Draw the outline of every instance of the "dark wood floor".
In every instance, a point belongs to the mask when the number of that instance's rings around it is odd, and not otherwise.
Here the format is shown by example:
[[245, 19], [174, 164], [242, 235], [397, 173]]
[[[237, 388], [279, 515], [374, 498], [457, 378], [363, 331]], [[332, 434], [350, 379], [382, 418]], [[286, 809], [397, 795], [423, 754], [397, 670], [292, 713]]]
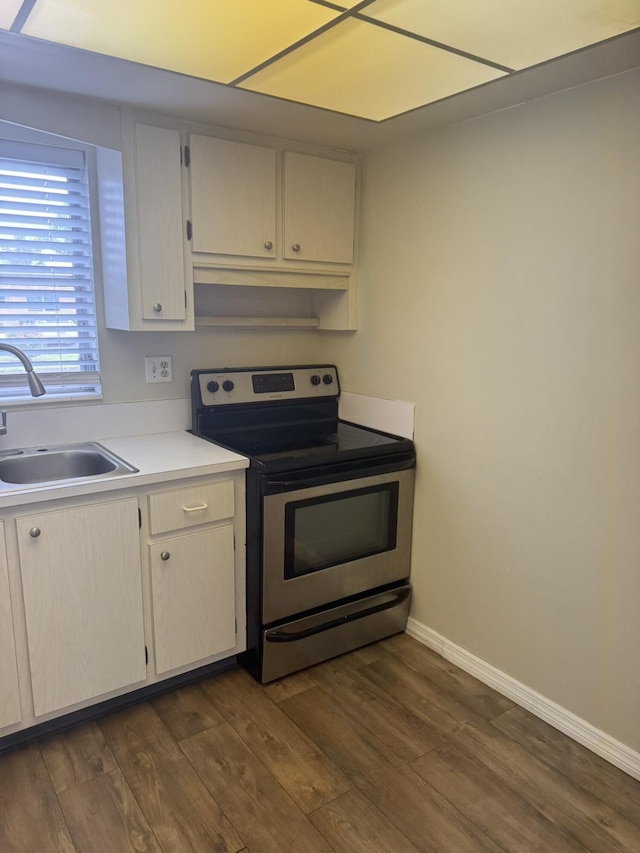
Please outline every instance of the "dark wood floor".
[[406, 636], [400, 635], [262, 688], [242, 670], [232, 670], [65, 733], [0, 755], [0, 852], [7, 853], [165, 851], [242, 851], [248, 853], [315, 853], [320, 851], [477, 853], [481, 851], [600, 851], [640, 851], [640, 784]]

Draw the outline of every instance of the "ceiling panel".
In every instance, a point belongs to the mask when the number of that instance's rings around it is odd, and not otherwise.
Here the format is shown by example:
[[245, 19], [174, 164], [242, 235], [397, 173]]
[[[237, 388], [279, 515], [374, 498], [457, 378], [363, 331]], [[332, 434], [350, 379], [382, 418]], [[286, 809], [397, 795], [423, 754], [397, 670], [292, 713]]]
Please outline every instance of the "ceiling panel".
[[10, 29], [20, 8], [22, 5], [22, 0], [3, 0], [0, 3], [0, 29]]
[[250, 90], [374, 120], [380, 120], [503, 76], [500, 71], [360, 21], [349, 19], [247, 79], [240, 85]]
[[522, 69], [617, 35], [640, 26], [640, 0], [521, 0], [388, 0], [375, 0], [362, 14], [515, 69]]
[[102, 0], [38, 0], [21, 31], [26, 35], [220, 82], [229, 82], [338, 16], [339, 12], [305, 0], [191, 0]]
[[[485, 84], [509, 72], [534, 66], [633, 30], [640, 31], [640, 0], [385, 0], [188, 0], [9, 0], [0, 0], [0, 30], [11, 28], [17, 14], [23, 23], [20, 33], [41, 40], [187, 75], [371, 120], [380, 121]], [[355, 15], [337, 23], [343, 13]]]

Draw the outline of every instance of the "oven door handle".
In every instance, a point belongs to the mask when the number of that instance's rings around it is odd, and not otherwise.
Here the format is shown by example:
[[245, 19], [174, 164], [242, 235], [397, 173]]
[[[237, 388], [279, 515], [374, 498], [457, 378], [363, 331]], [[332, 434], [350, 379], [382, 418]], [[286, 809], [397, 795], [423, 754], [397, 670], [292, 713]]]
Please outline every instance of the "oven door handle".
[[337, 627], [397, 606], [406, 600], [411, 593], [410, 589], [405, 588], [392, 594], [392, 599], [342, 617], [336, 618], [302, 631], [290, 631], [276, 629], [265, 632], [265, 642], [283, 643], [299, 641]]
[[311, 487], [316, 484], [313, 480], [283, 481], [267, 480], [266, 486], [271, 490], [282, 490], [301, 489]]
[[353, 462], [342, 465], [327, 466], [314, 472], [312, 476], [283, 480], [274, 478], [266, 479], [263, 494], [267, 495], [283, 491], [309, 488], [347, 480], [392, 473], [415, 468], [415, 456], [412, 451], [391, 461], [373, 460], [368, 460], [355, 466]]

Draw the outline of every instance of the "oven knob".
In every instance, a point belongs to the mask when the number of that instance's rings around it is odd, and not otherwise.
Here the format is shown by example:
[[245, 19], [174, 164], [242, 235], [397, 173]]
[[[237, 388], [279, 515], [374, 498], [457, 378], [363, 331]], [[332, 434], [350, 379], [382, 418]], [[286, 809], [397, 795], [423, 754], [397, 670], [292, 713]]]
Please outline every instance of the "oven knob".
[[234, 389], [234, 385], [233, 381], [229, 380], [225, 380], [222, 386], [224, 390], [228, 392], [233, 390]]
[[322, 378], [323, 383], [326, 385], [331, 385], [333, 382], [333, 376], [330, 374], [325, 374]]
[[219, 383], [216, 381], [211, 381], [207, 383], [207, 390], [212, 393], [216, 393], [219, 389]]
[[315, 386], [319, 385], [321, 381], [321, 377], [318, 375], [312, 375], [311, 378], [311, 384]]

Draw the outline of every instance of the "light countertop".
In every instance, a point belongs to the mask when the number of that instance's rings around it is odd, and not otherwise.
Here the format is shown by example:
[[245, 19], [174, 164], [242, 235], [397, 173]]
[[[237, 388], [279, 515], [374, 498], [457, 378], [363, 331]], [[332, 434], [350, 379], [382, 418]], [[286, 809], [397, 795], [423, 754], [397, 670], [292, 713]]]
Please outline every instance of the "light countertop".
[[0, 509], [56, 499], [93, 495], [98, 496], [105, 492], [200, 476], [217, 474], [245, 468], [250, 464], [248, 459], [181, 430], [172, 432], [97, 440], [104, 447], [139, 470], [135, 473], [126, 473], [117, 476], [101, 475], [83, 478], [78, 480], [20, 485], [0, 483]]

